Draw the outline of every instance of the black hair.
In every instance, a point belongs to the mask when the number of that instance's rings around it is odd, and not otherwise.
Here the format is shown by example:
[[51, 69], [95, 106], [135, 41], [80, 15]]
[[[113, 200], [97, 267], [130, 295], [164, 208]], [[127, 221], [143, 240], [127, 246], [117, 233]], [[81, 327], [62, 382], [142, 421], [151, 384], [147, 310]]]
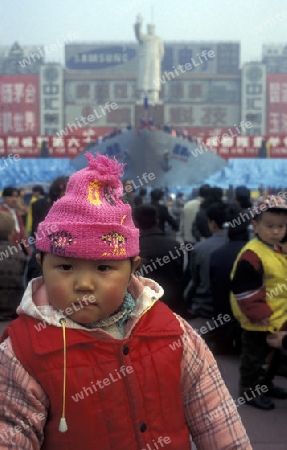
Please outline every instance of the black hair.
[[[235, 203], [231, 203], [226, 205], [226, 219], [229, 223], [228, 232], [228, 239], [231, 241], [243, 241], [247, 242], [249, 239], [249, 233], [248, 231], [249, 221], [240, 221], [240, 219], [238, 224], [237, 221], [238, 218], [242, 212], [242, 210], [239, 205]], [[235, 219], [237, 225], [231, 225]]]
[[255, 221], [258, 223], [262, 220], [262, 217], [265, 212], [269, 212], [273, 214], [282, 215], [283, 215], [287, 216], [287, 208], [286, 210], [279, 208], [273, 207], [266, 210], [261, 212], [261, 213], [255, 215], [253, 219]]
[[49, 190], [49, 197], [51, 204], [58, 200], [65, 191], [69, 178], [68, 176], [61, 176], [57, 178], [52, 182], [52, 183]]
[[45, 191], [43, 187], [40, 185], [34, 185], [32, 189], [33, 194], [34, 193], [37, 192], [39, 192], [42, 196], [45, 195]]
[[8, 187], [4, 187], [2, 194], [2, 197], [12, 197], [14, 192], [17, 192], [18, 195], [18, 189], [16, 187], [10, 186], [6, 186]]
[[144, 205], [141, 205], [137, 207], [134, 208], [133, 213], [133, 218], [137, 227], [140, 229], [148, 229], [154, 227], [152, 226], [156, 226], [158, 217], [158, 212], [156, 208], [152, 205], [148, 204]]
[[163, 198], [164, 194], [164, 193], [161, 189], [155, 188], [157, 189], [152, 190], [150, 196], [151, 196], [151, 200], [154, 201], [159, 201]]
[[217, 224], [218, 228], [222, 229], [223, 225], [226, 221], [226, 209], [225, 205], [221, 202], [217, 202], [210, 205], [207, 209], [206, 213], [209, 220], [209, 221], [213, 221]]
[[206, 184], [205, 184], [201, 186], [200, 185], [199, 192], [199, 196], [205, 198], [207, 198], [209, 194], [211, 189], [210, 185]]

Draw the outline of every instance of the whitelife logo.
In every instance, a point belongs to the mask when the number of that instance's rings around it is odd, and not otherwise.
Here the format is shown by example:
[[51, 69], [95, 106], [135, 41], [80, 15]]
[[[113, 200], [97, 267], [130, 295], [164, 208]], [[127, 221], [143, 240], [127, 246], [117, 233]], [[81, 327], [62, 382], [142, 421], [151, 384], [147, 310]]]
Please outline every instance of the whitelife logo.
[[108, 386], [120, 380], [125, 377], [129, 374], [133, 372], [133, 367], [129, 366], [121, 366], [119, 370], [115, 369], [114, 373], [109, 373], [107, 377], [101, 380], [97, 380], [94, 384], [93, 380], [91, 383], [92, 386], [84, 387], [82, 387], [83, 390], [76, 394], [71, 396], [74, 401], [77, 402], [80, 400], [82, 400], [86, 397], [87, 397], [91, 394], [98, 391], [98, 388], [102, 389], [106, 386]]

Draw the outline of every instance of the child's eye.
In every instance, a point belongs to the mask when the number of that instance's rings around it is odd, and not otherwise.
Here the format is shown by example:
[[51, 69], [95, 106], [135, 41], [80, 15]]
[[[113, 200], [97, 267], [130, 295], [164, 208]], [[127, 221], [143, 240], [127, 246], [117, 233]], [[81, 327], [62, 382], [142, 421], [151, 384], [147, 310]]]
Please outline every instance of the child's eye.
[[65, 271], [70, 271], [68, 270], [72, 269], [72, 265], [64, 264], [60, 265], [59, 264], [59, 268], [64, 270]]
[[110, 266], [106, 265], [102, 265], [104, 264], [98, 266], [98, 270], [104, 272], [110, 270]]

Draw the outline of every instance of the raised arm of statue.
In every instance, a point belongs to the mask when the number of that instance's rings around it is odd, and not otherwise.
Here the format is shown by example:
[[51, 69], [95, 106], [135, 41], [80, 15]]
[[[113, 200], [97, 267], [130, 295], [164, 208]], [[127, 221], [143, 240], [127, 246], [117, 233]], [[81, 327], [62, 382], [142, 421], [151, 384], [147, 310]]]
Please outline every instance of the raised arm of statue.
[[139, 14], [137, 17], [137, 21], [134, 26], [135, 30], [135, 35], [140, 44], [141, 43], [143, 42], [146, 35], [144, 33], [143, 34], [141, 29], [142, 27], [142, 18]]

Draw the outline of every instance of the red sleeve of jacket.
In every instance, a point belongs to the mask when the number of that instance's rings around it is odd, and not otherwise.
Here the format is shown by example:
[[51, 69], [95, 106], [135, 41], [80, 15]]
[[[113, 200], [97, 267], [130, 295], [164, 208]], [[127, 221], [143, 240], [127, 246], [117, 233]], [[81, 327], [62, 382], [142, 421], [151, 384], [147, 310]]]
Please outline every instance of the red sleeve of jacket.
[[262, 263], [257, 254], [250, 250], [243, 252], [237, 264], [233, 279], [231, 281], [231, 289], [243, 314], [253, 323], [257, 323], [263, 319], [271, 316], [273, 312], [266, 301], [266, 288], [264, 284], [264, 273]]

